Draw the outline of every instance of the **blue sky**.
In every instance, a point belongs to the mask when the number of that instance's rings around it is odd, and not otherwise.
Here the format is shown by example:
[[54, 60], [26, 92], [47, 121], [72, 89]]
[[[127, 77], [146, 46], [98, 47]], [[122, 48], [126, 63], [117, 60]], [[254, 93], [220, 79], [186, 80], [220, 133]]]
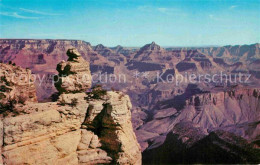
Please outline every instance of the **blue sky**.
[[47, 39], [78, 39], [87, 41], [94, 45], [101, 43], [107, 46], [114, 46], [118, 45], [129, 46], [142, 46], [153, 41], [162, 46], [192, 46], [250, 44], [260, 42], [260, 0], [166, 0], [70, 0], [0, 0], [0, 38], [24, 38]]

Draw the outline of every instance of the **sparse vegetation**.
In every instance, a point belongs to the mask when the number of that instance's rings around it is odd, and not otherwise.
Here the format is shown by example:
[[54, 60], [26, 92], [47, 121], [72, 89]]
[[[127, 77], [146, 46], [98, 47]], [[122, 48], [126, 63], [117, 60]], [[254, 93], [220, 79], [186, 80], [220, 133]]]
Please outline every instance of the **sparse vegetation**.
[[15, 100], [8, 99], [7, 103], [6, 104], [0, 103], [0, 114], [3, 114], [3, 116], [8, 116], [10, 114], [13, 116], [17, 116], [21, 113], [17, 111], [15, 107], [15, 106], [17, 103], [17, 101]]
[[103, 86], [101, 85], [97, 85], [91, 88], [92, 90], [91, 92], [87, 92], [87, 96], [86, 99], [103, 99], [103, 98], [107, 93], [107, 91], [101, 87]]
[[59, 105], [64, 106], [66, 105], [66, 102], [64, 100], [60, 100], [62, 101], [59, 101]]
[[1, 85], [0, 88], [1, 93], [2, 92], [6, 92], [6, 86], [5, 85]]
[[57, 101], [60, 95], [59, 92], [56, 92], [52, 94], [50, 98], [52, 102], [53, 102]]
[[75, 107], [78, 103], [78, 99], [77, 98], [73, 98], [71, 101], [70, 105], [71, 107]]
[[68, 105], [72, 107], [75, 107], [78, 103], [78, 99], [77, 98], [73, 98], [72, 100], [71, 98], [71, 103], [66, 102], [65, 100], [61, 100], [59, 101], [59, 105], [63, 106]]
[[27, 97], [22, 95], [18, 96], [18, 103], [23, 104], [24, 105], [27, 99]]
[[0, 93], [0, 100], [5, 99], [3, 98], [7, 98], [6, 97], [4, 93]]
[[5, 83], [7, 86], [11, 86], [11, 85], [7, 80], [5, 76], [1, 76], [1, 82], [0, 80], [1, 83]]

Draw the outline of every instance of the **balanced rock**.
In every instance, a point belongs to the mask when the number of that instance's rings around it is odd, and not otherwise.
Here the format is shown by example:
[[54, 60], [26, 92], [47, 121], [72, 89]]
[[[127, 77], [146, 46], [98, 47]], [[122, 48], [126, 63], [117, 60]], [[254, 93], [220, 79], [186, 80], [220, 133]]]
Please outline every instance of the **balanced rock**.
[[73, 93], [84, 92], [91, 87], [91, 80], [92, 80], [91, 76], [89, 63], [83, 59], [83, 58], [78, 51], [74, 48], [70, 49], [68, 49], [67, 54], [69, 58], [68, 58], [67, 62], [62, 61], [58, 64], [56, 69], [60, 73], [56, 76], [55, 81], [56, 81], [55, 86], [60, 93]]

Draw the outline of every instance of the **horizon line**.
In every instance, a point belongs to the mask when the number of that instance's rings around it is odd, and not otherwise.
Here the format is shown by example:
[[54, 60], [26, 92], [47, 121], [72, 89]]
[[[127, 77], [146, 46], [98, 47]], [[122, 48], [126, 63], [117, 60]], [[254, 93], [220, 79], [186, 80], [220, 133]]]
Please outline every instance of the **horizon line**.
[[[119, 44], [115, 46], [105, 46], [105, 45], [101, 43], [94, 45], [91, 44], [91, 42], [81, 39], [53, 39], [47, 38], [43, 39], [31, 38], [0, 38], [0, 40], [51, 40], [68, 41], [82, 41], [88, 43], [92, 46], [96, 46], [101, 44], [102, 45], [108, 48], [113, 48], [119, 46], [127, 48], [140, 48], [144, 46], [148, 44], [152, 44], [151, 43], [155, 41], [153, 41], [143, 45], [143, 46], [123, 46]], [[253, 45], [260, 44], [260, 42], [253, 43], [249, 44], [250, 43], [244, 44], [228, 44], [220, 45], [216, 44], [204, 45], [199, 45], [175, 46], [170, 46], [160, 45], [155, 42], [155, 43], [161, 47], [166, 49], [169, 48], [193, 48], [214, 47], [218, 47], [235, 46], [240, 46]]]

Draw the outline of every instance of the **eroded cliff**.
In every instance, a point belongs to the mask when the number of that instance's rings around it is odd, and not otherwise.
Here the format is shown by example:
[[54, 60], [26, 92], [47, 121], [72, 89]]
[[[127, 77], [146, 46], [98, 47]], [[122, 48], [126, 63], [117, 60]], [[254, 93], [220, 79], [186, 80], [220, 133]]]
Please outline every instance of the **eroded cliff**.
[[[15, 107], [18, 113], [11, 115], [5, 115], [1, 114], [0, 131], [2, 159], [0, 163], [11, 164], [97, 164], [101, 163], [126, 164], [141, 164], [141, 151], [132, 127], [130, 109], [132, 105], [128, 96], [120, 92], [108, 92], [98, 99], [90, 98], [84, 91], [91, 86], [91, 76], [88, 69], [82, 69], [81, 61], [85, 65], [87, 62], [83, 60], [70, 60], [69, 65], [76, 71], [62, 76], [72, 80], [76, 80], [75, 74], [85, 72], [90, 77], [89, 81], [84, 82], [71, 88], [63, 81], [59, 83], [62, 87], [59, 98], [56, 102], [38, 103], [33, 101], [28, 101], [24, 104], [16, 102], [14, 107], [7, 107], [11, 112]], [[81, 59], [81, 55], [74, 49], [68, 51], [69, 58], [74, 55]], [[3, 69], [11, 67], [6, 64], [1, 64]], [[21, 69], [28, 77], [31, 73]], [[16, 73], [13, 67], [10, 72]], [[9, 93], [5, 91], [5, 96]], [[18, 89], [17, 93], [22, 91]]]

